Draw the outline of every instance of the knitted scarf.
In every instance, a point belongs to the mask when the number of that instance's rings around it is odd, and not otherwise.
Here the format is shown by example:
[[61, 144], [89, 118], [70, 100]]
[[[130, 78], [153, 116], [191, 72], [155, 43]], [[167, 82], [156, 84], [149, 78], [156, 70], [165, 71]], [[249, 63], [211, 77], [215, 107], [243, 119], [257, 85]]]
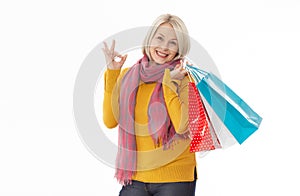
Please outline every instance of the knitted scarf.
[[140, 82], [149, 83], [157, 82], [157, 83], [151, 96], [148, 111], [148, 125], [149, 133], [152, 137], [155, 146], [164, 145], [167, 149], [176, 133], [168, 114], [163, 95], [162, 82], [165, 69], [173, 70], [175, 66], [179, 63], [179, 60], [170, 62], [160, 65], [149, 61], [146, 55], [130, 68], [121, 81], [119, 103], [119, 109], [120, 115], [119, 119], [118, 146], [118, 151], [116, 161], [116, 171], [115, 176], [120, 183], [124, 185], [131, 184], [131, 180], [137, 169], [137, 154], [135, 132], [134, 128], [135, 126], [135, 115], [136, 95]]

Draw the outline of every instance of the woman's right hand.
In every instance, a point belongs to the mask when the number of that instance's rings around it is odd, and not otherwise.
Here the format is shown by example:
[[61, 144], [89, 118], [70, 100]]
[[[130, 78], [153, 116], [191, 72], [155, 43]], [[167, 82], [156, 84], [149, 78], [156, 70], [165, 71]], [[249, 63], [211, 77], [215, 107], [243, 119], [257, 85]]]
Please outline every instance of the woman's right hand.
[[[108, 69], [117, 70], [121, 69], [123, 65], [126, 60], [127, 56], [127, 54], [122, 56], [117, 52], [115, 50], [115, 41], [114, 39], [111, 46], [110, 49], [105, 41], [104, 44], [104, 48], [102, 48], [106, 60], [107, 66]], [[118, 59], [115, 58], [117, 57]]]

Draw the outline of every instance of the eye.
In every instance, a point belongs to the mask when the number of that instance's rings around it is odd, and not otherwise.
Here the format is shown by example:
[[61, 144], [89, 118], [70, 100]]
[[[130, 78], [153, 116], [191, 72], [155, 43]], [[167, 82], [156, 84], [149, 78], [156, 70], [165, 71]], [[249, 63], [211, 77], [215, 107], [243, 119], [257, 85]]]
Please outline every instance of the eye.
[[156, 38], [161, 41], [163, 41], [163, 37], [159, 36]]
[[174, 41], [170, 41], [170, 44], [176, 46], [177, 44], [178, 43]]

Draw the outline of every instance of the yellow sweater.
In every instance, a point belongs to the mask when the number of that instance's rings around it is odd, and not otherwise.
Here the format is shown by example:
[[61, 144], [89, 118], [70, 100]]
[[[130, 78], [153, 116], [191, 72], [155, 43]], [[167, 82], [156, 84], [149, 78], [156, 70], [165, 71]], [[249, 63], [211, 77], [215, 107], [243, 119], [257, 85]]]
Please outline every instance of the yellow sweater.
[[[156, 183], [169, 182], [173, 182], [194, 181], [194, 170], [196, 166], [195, 154], [189, 152], [189, 148], [190, 140], [180, 140], [172, 149], [164, 150], [163, 147], [155, 147], [153, 140], [148, 131], [148, 116], [147, 112], [150, 99], [156, 83], [152, 83], [148, 84], [141, 82], [136, 95], [135, 118], [135, 129], [137, 149], [137, 171], [133, 177], [133, 180]], [[163, 80], [163, 91], [168, 113], [176, 131], [179, 134], [186, 132], [188, 125], [188, 77], [186, 77], [182, 80], [171, 80], [170, 75], [170, 70], [166, 68]], [[128, 67], [121, 72], [120, 70], [106, 70], [104, 81], [105, 79], [103, 110], [103, 116], [104, 124], [109, 128], [115, 128], [118, 124], [117, 120], [119, 115], [119, 110], [118, 100], [123, 98], [119, 97], [120, 87], [120, 83], [124, 74], [128, 71]]]

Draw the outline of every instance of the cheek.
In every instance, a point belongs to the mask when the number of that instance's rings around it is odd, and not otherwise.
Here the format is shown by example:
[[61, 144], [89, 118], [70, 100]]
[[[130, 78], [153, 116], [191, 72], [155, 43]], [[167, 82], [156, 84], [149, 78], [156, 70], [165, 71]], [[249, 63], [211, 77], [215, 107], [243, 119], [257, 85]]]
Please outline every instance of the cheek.
[[179, 51], [179, 48], [176, 46], [171, 46], [170, 45], [169, 50], [172, 55], [176, 55]]
[[153, 39], [152, 40], [150, 43], [150, 47], [155, 47], [159, 46], [159, 42], [157, 40]]
[[149, 47], [150, 54], [153, 55], [155, 51], [155, 47]]
[[177, 51], [172, 50], [171, 49], [170, 54], [169, 56], [173, 58], [176, 56], [177, 52]]

